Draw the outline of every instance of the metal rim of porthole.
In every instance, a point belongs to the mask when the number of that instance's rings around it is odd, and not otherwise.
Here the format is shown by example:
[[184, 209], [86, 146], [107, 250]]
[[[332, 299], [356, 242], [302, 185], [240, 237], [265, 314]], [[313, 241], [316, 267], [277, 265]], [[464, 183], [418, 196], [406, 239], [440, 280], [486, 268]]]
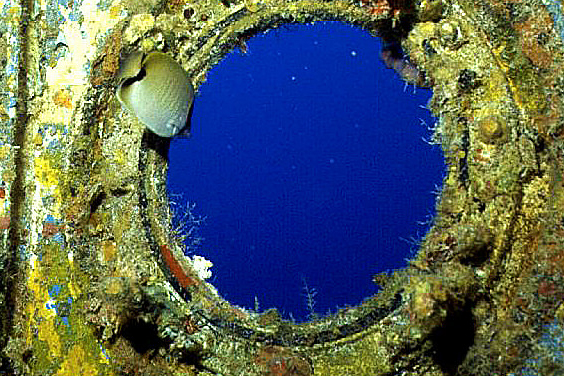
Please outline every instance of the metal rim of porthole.
[[[504, 26], [488, 23], [487, 13], [463, 2], [453, 3], [438, 0], [408, 1], [315, 2], [307, 1], [261, 3], [247, 0], [237, 3], [221, 2], [225, 14], [199, 30], [197, 39], [179, 30], [185, 19], [210, 17], [188, 3], [166, 22], [153, 22], [134, 43], [109, 47], [122, 56], [148, 46], [170, 54], [192, 75], [195, 86], [200, 85], [208, 71], [228, 53], [253, 35], [284, 24], [332, 20], [358, 25], [389, 41], [401, 43], [406, 55], [398, 70], [420, 69], [428, 73], [427, 82], [435, 94], [429, 106], [440, 119], [436, 141], [442, 145], [449, 168], [438, 202], [438, 216], [409, 268], [376, 278], [384, 285], [384, 290], [356, 307], [341, 310], [333, 316], [302, 324], [295, 324], [282, 320], [276, 311], [254, 312], [237, 307], [222, 299], [212, 286], [200, 278], [183, 255], [182, 246], [171, 228], [171, 216], [166, 187], [168, 141], [145, 131], [139, 141], [138, 192], [141, 221], [150, 252], [169, 281], [151, 280], [143, 288], [150, 307], [164, 307], [156, 320], [160, 336], [168, 338], [180, 354], [178, 359], [196, 357], [200, 368], [214, 374], [285, 374], [290, 375], [335, 374], [339, 370], [344, 374], [442, 374], [456, 371], [478, 334], [474, 332], [476, 316], [485, 317], [494, 304], [491, 298], [508, 263], [522, 272], [526, 267], [520, 257], [509, 258], [507, 252], [520, 242], [526, 245], [533, 238], [526, 235], [538, 230], [535, 224], [545, 213], [539, 204], [530, 210], [523, 210], [523, 205], [533, 199], [531, 192], [548, 174], [536, 157], [541, 137], [550, 138], [550, 131], [540, 136], [531, 134], [526, 121], [533, 100], [523, 94], [508, 64], [518, 52], [492, 46], [494, 38], [506, 38], [505, 34], [489, 35], [479, 27], [494, 29]], [[93, 86], [87, 98], [103, 97], [109, 102], [108, 87]], [[520, 166], [503, 164], [502, 159], [516, 156]], [[494, 169], [486, 166], [494, 157], [500, 160]], [[122, 26], [126, 33], [132, 22], [131, 18]], [[276, 372], [275, 367], [284, 367], [286, 373]], [[475, 61], [467, 60], [473, 53], [477, 56]]]
[[[340, 324], [335, 327], [333, 319], [329, 318], [298, 325], [283, 320], [272, 310], [268, 312], [274, 317], [268, 317], [233, 306], [216, 293], [214, 288], [199, 278], [196, 272], [192, 270], [181, 250], [177, 237], [170, 227], [171, 215], [166, 186], [168, 166], [167, 154], [170, 140], [156, 136], [149, 131], [143, 134], [139, 169], [143, 177], [143, 184], [140, 190], [140, 204], [147, 235], [152, 242], [153, 252], [176, 291], [188, 302], [195, 296], [206, 301], [209, 306], [222, 307], [219, 312], [201, 311], [197, 314], [217, 327], [245, 340], [250, 340], [270, 346], [310, 346], [333, 342], [359, 333], [369, 328], [401, 305], [401, 296], [399, 292], [380, 300], [368, 300], [359, 307], [347, 309], [345, 314], [340, 314]], [[247, 24], [236, 32], [228, 31], [220, 37], [213, 36], [201, 43], [210, 53], [199, 62], [198, 76], [202, 77], [221, 58], [252, 36], [284, 24], [323, 21], [343, 21], [363, 27], [375, 33], [379, 29], [391, 28], [393, 20], [392, 8], [383, 9], [380, 19], [371, 15], [363, 8], [347, 3], [327, 3], [297, 2], [295, 7], [270, 7], [265, 11], [250, 2], [241, 4], [230, 12], [230, 23]], [[270, 328], [266, 329], [264, 324], [270, 320]], [[307, 330], [300, 330], [308, 325]], [[174, 266], [169, 265], [173, 259]]]

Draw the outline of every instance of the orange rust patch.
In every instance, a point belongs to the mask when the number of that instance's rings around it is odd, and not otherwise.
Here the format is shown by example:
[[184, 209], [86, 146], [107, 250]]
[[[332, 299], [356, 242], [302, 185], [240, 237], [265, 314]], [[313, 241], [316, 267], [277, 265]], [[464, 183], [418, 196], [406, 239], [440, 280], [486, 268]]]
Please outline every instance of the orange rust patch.
[[392, 9], [392, 8], [388, 2], [389, 1], [383, 0], [378, 0], [380, 1], [373, 2], [369, 2], [370, 5], [368, 7], [368, 12], [373, 15], [381, 15], [388, 14]]
[[45, 222], [44, 224], [43, 222], [42, 236], [47, 238], [53, 236], [61, 231], [64, 227], [64, 225], [58, 225], [51, 222]]
[[72, 104], [72, 98], [70, 94], [67, 90], [61, 89], [56, 92], [53, 97], [53, 101], [56, 105], [70, 109], [72, 109], [73, 105]]
[[187, 290], [189, 286], [196, 285], [197, 281], [186, 273], [184, 269], [181, 265], [176, 259], [167, 245], [161, 245], [160, 249], [163, 259], [169, 270], [180, 285], [180, 286]]
[[122, 43], [121, 39], [123, 30], [121, 28], [117, 28], [108, 38], [103, 51], [92, 64], [92, 71], [90, 76], [90, 80], [93, 85], [101, 85], [112, 79], [119, 68], [119, 56]]
[[307, 359], [292, 352], [289, 349], [277, 346], [267, 346], [260, 349], [254, 359], [255, 364], [262, 368], [264, 375], [273, 376], [308, 376], [313, 375], [313, 371]]
[[176, 11], [182, 9], [185, 4], [186, 4], [186, 0], [172, 0], [168, 2], [171, 9], [171, 10]]
[[485, 163], [489, 163], [490, 161], [490, 152], [481, 148], [477, 148], [474, 156], [474, 160], [479, 163], [481, 162]]
[[4, 216], [0, 216], [0, 230], [8, 229], [10, 226], [10, 216], [8, 215], [2, 215]]
[[542, 14], [530, 18], [524, 22], [518, 23], [515, 26], [516, 31], [520, 34], [520, 41], [523, 53], [528, 57], [535, 66], [543, 68], [549, 68], [553, 62], [552, 53], [544, 45], [544, 39], [547, 39], [552, 30], [552, 19], [548, 13]]

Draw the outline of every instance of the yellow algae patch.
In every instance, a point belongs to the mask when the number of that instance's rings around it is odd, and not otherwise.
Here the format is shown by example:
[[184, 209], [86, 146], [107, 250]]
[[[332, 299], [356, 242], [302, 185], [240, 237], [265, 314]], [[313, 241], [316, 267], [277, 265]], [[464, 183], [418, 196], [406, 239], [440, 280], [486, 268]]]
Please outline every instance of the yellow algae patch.
[[110, 295], [115, 295], [122, 294], [126, 288], [124, 285], [124, 281], [122, 279], [118, 278], [110, 278], [106, 285], [106, 292]]
[[72, 98], [72, 94], [69, 90], [61, 89], [56, 91], [53, 95], [53, 102], [58, 106], [63, 107], [68, 109], [72, 109], [73, 107]]
[[55, 324], [53, 318], [50, 318], [42, 321], [41, 322], [38, 327], [38, 338], [46, 343], [48, 346], [50, 354], [54, 357], [61, 357], [61, 345], [59, 335], [56, 331], [54, 327]]
[[155, 21], [154, 17], [150, 14], [138, 14], [133, 16], [129, 26], [125, 32], [124, 35], [125, 40], [129, 43], [132, 43], [140, 38], [144, 33], [154, 27]]
[[59, 181], [58, 175], [58, 171], [52, 166], [51, 159], [40, 156], [35, 159], [35, 167], [36, 177], [39, 182], [43, 185], [47, 187], [54, 187], [58, 185]]
[[98, 371], [95, 366], [89, 360], [87, 354], [83, 348], [78, 345], [74, 345], [66, 356], [66, 358], [56, 375], [67, 376], [86, 375], [93, 376], [98, 375]]
[[127, 160], [127, 154], [124, 150], [120, 148], [121, 149], [117, 149], [115, 154], [114, 156], [114, 160], [116, 164], [122, 165], [122, 166], [126, 164]]
[[119, 4], [112, 6], [109, 8], [110, 14], [110, 18], [113, 19], [118, 18], [122, 10], [121, 4], [117, 3]]
[[[108, 360], [103, 350], [93, 335], [91, 329], [85, 322], [79, 287], [85, 281], [80, 274], [72, 266], [68, 258], [68, 253], [60, 249], [60, 245], [42, 246], [42, 256], [41, 260], [35, 255], [31, 257], [27, 283], [29, 293], [26, 311], [27, 321], [26, 343], [28, 347], [33, 348], [36, 360], [33, 366], [36, 370], [35, 374], [42, 374], [46, 370], [57, 366], [59, 375], [96, 375], [100, 373], [101, 367], [107, 367]], [[56, 312], [65, 305], [64, 313]]]
[[10, 146], [1, 146], [0, 149], [0, 159], [5, 160], [10, 152], [11, 148]]
[[116, 257], [117, 253], [117, 246], [115, 242], [111, 241], [103, 241], [102, 244], [102, 251], [105, 263], [112, 260]]
[[41, 272], [37, 264], [37, 256], [32, 256], [30, 261], [31, 267], [31, 271], [28, 280], [28, 288], [32, 296], [27, 308], [28, 314], [28, 319], [26, 341], [27, 345], [31, 345], [33, 338], [33, 328], [37, 325], [39, 340], [44, 341], [48, 347], [51, 355], [55, 357], [59, 357], [61, 353], [61, 345], [59, 335], [56, 331], [54, 326], [54, 322], [56, 314], [54, 311], [47, 308], [47, 303], [50, 299], [47, 289], [46, 277]]
[[373, 333], [367, 336], [361, 341], [360, 338], [367, 333], [355, 335], [357, 342], [350, 338], [344, 342], [352, 341], [350, 343], [331, 349], [324, 356], [313, 359], [313, 364], [315, 371], [315, 375], [368, 375], [385, 374], [390, 371], [389, 366], [390, 359], [380, 345], [383, 338], [377, 333]]
[[33, 144], [38, 147], [41, 147], [43, 143], [43, 136], [39, 133], [37, 133], [33, 138]]
[[248, 11], [253, 13], [258, 11], [259, 9], [259, 2], [256, 0], [245, 0], [244, 3]]
[[7, 16], [11, 18], [11, 21], [19, 23], [21, 20], [21, 15], [22, 11], [21, 10], [22, 8], [18, 6], [13, 6], [9, 8], [7, 12]]
[[72, 281], [69, 281], [68, 286], [70, 295], [74, 298], [75, 298], [82, 292], [80, 288], [77, 285], [77, 284]]

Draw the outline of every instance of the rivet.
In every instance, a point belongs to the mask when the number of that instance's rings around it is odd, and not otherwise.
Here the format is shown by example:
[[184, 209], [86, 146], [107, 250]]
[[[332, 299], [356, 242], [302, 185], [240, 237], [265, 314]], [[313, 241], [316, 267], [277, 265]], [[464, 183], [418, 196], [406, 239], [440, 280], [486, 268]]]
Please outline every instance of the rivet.
[[491, 115], [481, 119], [477, 122], [479, 135], [482, 140], [487, 143], [494, 143], [502, 139], [506, 131], [506, 126], [504, 121], [499, 116], [495, 115]]
[[444, 47], [451, 48], [457, 48], [461, 43], [461, 32], [457, 21], [446, 21], [440, 23], [437, 30], [439, 39], [441, 43]]

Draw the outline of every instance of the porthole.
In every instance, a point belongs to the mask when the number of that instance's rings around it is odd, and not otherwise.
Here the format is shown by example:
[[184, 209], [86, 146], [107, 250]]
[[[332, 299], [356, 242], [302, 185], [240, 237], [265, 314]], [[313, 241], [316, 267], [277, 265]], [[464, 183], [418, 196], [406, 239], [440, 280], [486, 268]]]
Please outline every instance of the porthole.
[[[227, 300], [242, 307], [261, 310], [276, 307], [284, 318], [304, 321], [349, 306], [355, 306], [378, 291], [373, 275], [405, 267], [429, 225], [436, 199], [432, 191], [442, 184], [443, 165], [440, 147], [430, 145], [434, 120], [425, 106], [431, 96], [431, 91], [398, 79], [398, 73], [386, 67], [380, 56], [390, 52], [365, 31], [337, 22], [285, 27], [252, 38], [246, 42], [245, 52], [234, 51], [212, 70], [202, 86], [192, 118], [192, 137], [172, 139], [169, 152], [168, 187], [177, 206], [177, 223], [189, 221], [184, 231], [188, 257], [202, 256], [213, 262], [211, 282]], [[181, 212], [188, 206], [191, 213]]]
[[[178, 235], [171, 226], [171, 215], [166, 186], [171, 140], [158, 137], [151, 132], [146, 132], [143, 137], [142, 152], [140, 160], [140, 168], [144, 177], [140, 199], [145, 230], [152, 243], [153, 253], [170, 282], [189, 305], [195, 305], [208, 308], [197, 311], [198, 317], [203, 321], [223, 329], [242, 340], [251, 340], [260, 343], [278, 346], [308, 346], [327, 343], [362, 332], [399, 307], [402, 300], [399, 291], [378, 295], [378, 299], [370, 298], [370, 294], [358, 297], [357, 306], [347, 306], [337, 310], [333, 315], [323, 316], [295, 329], [290, 329], [296, 320], [289, 315], [284, 318], [279, 311], [271, 309], [261, 310], [248, 304], [232, 305], [221, 297], [213, 283], [204, 282], [204, 278], [209, 276], [208, 269], [202, 273], [199, 255], [183, 255], [184, 246], [180, 243]], [[381, 63], [383, 69], [388, 75], [387, 80], [394, 82], [392, 77], [397, 74], [401, 75], [412, 74], [412, 81], [407, 84], [395, 78], [400, 89], [417, 90], [408, 84], [421, 83], [413, 73], [414, 66], [407, 65], [397, 41], [383, 48], [382, 52], [393, 52], [394, 56], [382, 54], [384, 59], [396, 72], [389, 70]], [[300, 278], [296, 276], [297, 296], [303, 291], [302, 287], [310, 282]], [[412, 119], [412, 125], [421, 129], [424, 135], [427, 130], [418, 120]], [[376, 282], [370, 280], [372, 276], [367, 272], [365, 278], [376, 290], [376, 283], [383, 284], [381, 279]], [[339, 329], [329, 329], [331, 322], [339, 317]], [[414, 141], [429, 149], [417, 135]], [[373, 48], [373, 56], [377, 56], [380, 52], [376, 44]], [[333, 158], [327, 155], [327, 165], [331, 167]], [[229, 273], [229, 268], [234, 265], [226, 264], [222, 269]], [[402, 140], [405, 135], [398, 131], [395, 136]], [[431, 185], [426, 191], [432, 202]], [[423, 105], [426, 101], [421, 99], [418, 105]], [[348, 50], [348, 55], [353, 59], [354, 55]], [[308, 285], [308, 289], [316, 288]], [[414, 94], [402, 93], [407, 96]], [[428, 214], [428, 210], [422, 216]]]

